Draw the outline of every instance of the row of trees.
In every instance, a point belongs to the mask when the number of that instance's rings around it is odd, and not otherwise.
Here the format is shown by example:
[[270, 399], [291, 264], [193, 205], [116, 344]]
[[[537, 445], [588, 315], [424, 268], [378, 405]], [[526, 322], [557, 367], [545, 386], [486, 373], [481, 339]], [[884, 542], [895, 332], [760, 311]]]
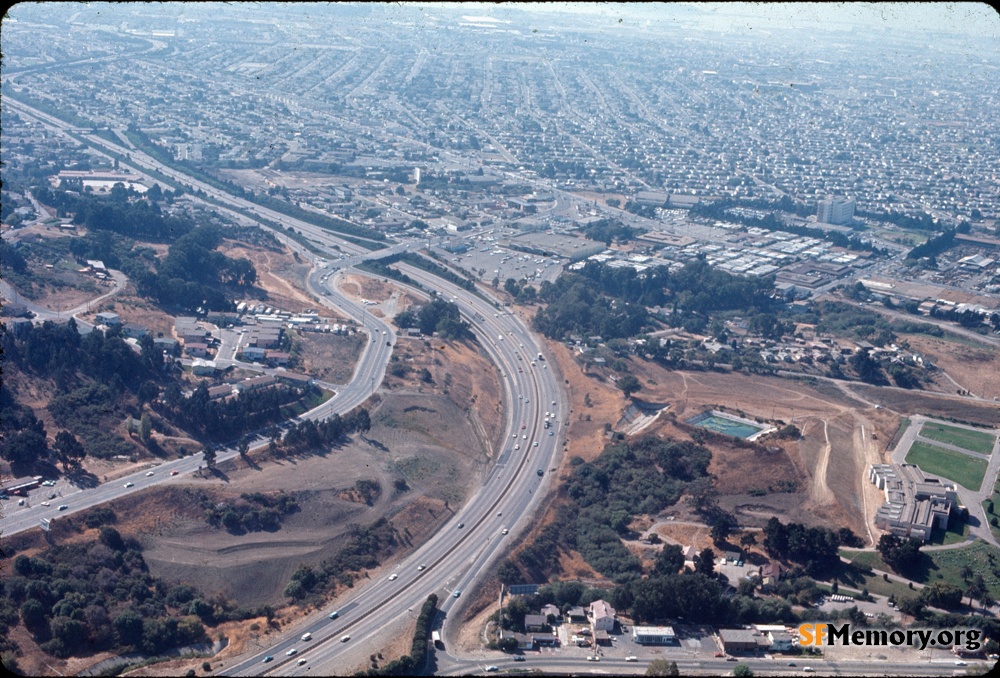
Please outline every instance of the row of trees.
[[282, 440], [281, 449], [290, 453], [299, 452], [342, 443], [347, 435], [357, 432], [362, 434], [370, 430], [371, 422], [368, 410], [364, 408], [359, 408], [344, 416], [335, 413], [330, 417], [319, 421], [311, 420], [304, 420], [290, 425]]

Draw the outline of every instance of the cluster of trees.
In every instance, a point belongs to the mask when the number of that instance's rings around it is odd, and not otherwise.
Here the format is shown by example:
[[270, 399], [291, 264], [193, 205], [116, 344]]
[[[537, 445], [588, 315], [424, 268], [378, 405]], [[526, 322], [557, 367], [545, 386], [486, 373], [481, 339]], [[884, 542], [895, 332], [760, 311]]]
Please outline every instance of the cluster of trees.
[[370, 430], [371, 422], [368, 410], [364, 408], [359, 408], [344, 416], [335, 413], [331, 417], [319, 421], [305, 420], [290, 425], [282, 440], [282, 449], [291, 453], [340, 444], [346, 435], [356, 432], [362, 434]]
[[255, 287], [256, 271], [252, 263], [244, 258], [232, 259], [215, 250], [222, 242], [222, 231], [214, 226], [202, 226], [180, 237], [171, 245], [166, 256], [158, 263], [156, 272], [146, 269], [136, 274], [134, 281], [140, 293], [153, 298], [167, 306], [191, 310], [197, 309], [226, 311], [234, 309], [233, 298], [234, 293], [243, 296]]
[[170, 383], [165, 390], [157, 409], [167, 415], [170, 419], [188, 430], [209, 440], [220, 442], [238, 438], [249, 432], [270, 424], [274, 424], [284, 420], [281, 410], [283, 406], [309, 395], [316, 387], [277, 386], [241, 393], [234, 397], [223, 400], [213, 400], [209, 395], [206, 383], [201, 382], [190, 397], [185, 398], [176, 383]]
[[474, 338], [470, 325], [461, 318], [457, 305], [440, 299], [435, 299], [429, 303], [416, 309], [411, 309], [396, 315], [395, 323], [401, 328], [418, 327], [423, 335], [430, 336], [436, 332], [441, 338], [459, 340], [470, 340]]
[[203, 493], [200, 504], [207, 522], [214, 527], [221, 527], [234, 534], [261, 531], [277, 531], [280, 527], [283, 516], [300, 511], [300, 507], [294, 497], [283, 492], [274, 493], [267, 495], [257, 492], [240, 494], [241, 501], [217, 503]]
[[883, 561], [896, 572], [903, 573], [911, 572], [918, 568], [923, 558], [920, 548], [922, 542], [915, 538], [906, 538], [891, 534], [883, 534], [880, 538], [877, 549]]
[[564, 488], [567, 497], [572, 500], [575, 518], [563, 526], [564, 540], [572, 539], [572, 544], [595, 569], [617, 581], [624, 581], [642, 575], [642, 563], [621, 544], [621, 537], [629, 533], [629, 525], [635, 515], [657, 513], [676, 502], [689, 484], [697, 479], [706, 477], [711, 454], [708, 449], [691, 442], [660, 439], [654, 436], [646, 436], [631, 442], [621, 442], [607, 446], [600, 456], [592, 462], [576, 462]]
[[922, 244], [918, 245], [911, 249], [906, 258], [910, 260], [916, 260], [925, 257], [935, 260], [938, 255], [955, 245], [956, 229], [947, 229], [939, 235], [930, 238]]
[[301, 565], [292, 576], [284, 591], [284, 595], [304, 605], [309, 598], [324, 591], [335, 582], [352, 587], [356, 571], [377, 567], [381, 560], [391, 554], [399, 543], [397, 535], [389, 522], [384, 518], [380, 518], [367, 528], [356, 525], [351, 525], [348, 544], [337, 553], [333, 558], [322, 561], [318, 569], [307, 565]]
[[610, 246], [612, 242], [625, 243], [630, 242], [646, 230], [628, 226], [617, 220], [611, 219], [602, 219], [586, 226], [583, 230], [583, 234], [589, 239], [604, 243], [606, 246]]
[[841, 528], [839, 532], [820, 527], [810, 527], [797, 523], [782, 524], [777, 518], [771, 517], [763, 529], [764, 538], [763, 545], [769, 555], [804, 565], [807, 573], [813, 576], [821, 576], [839, 564], [838, 547], [842, 545], [853, 545], [859, 542], [857, 536], [847, 528]]
[[[50, 188], [44, 185], [36, 187], [33, 191], [34, 197], [41, 203], [54, 207], [61, 216], [73, 214], [73, 223], [84, 226], [90, 231], [108, 231], [137, 239], [170, 242], [194, 229], [194, 222], [187, 216], [164, 215], [156, 202], [137, 197], [141, 195], [119, 183], [114, 186], [107, 196], [100, 196], [85, 192], [80, 193]], [[175, 195], [168, 191], [167, 196]]]
[[431, 626], [436, 616], [438, 599], [436, 594], [431, 593], [422, 607], [416, 623], [409, 654], [403, 656], [387, 664], [381, 668], [372, 668], [365, 672], [356, 674], [366, 676], [410, 676], [419, 675], [426, 662], [428, 649], [427, 644]]
[[[130, 396], [156, 387], [154, 381], [161, 375], [162, 355], [153, 345], [149, 337], [140, 342], [142, 352], [139, 356], [114, 332], [104, 333], [97, 331], [81, 336], [73, 319], [64, 325], [51, 322], [24, 327], [17, 336], [5, 331], [0, 338], [8, 369], [16, 369], [36, 378], [54, 380], [57, 393], [48, 406], [55, 420], [73, 435], [82, 439], [85, 453], [99, 456], [133, 452], [132, 446], [108, 433], [123, 416]], [[0, 455], [13, 463], [26, 466], [47, 459], [49, 452], [44, 428], [27, 409], [16, 407], [12, 393], [3, 388], [0, 396], [7, 405], [1, 426], [7, 434], [0, 446]]]
[[539, 308], [533, 320], [534, 327], [551, 339], [564, 340], [570, 333], [585, 336], [598, 335], [606, 339], [630, 337], [640, 333], [649, 323], [648, 313], [643, 305], [619, 301], [594, 289], [592, 282], [578, 274], [566, 272], [553, 283], [543, 282], [538, 296], [548, 305], [543, 308]]
[[[18, 555], [13, 561], [13, 574], [3, 584], [3, 595], [0, 599], [0, 624], [6, 627], [14, 626], [19, 619], [46, 653], [59, 657], [113, 650], [118, 652], [133, 651], [155, 654], [175, 646], [204, 640], [206, 616], [216, 622], [216, 612], [232, 612], [232, 605], [207, 603], [191, 586], [169, 584], [150, 575], [141, 554], [141, 547], [135, 539], [123, 537], [114, 527], [103, 526], [97, 541], [55, 546], [35, 556]], [[198, 614], [204, 605], [209, 613]]]

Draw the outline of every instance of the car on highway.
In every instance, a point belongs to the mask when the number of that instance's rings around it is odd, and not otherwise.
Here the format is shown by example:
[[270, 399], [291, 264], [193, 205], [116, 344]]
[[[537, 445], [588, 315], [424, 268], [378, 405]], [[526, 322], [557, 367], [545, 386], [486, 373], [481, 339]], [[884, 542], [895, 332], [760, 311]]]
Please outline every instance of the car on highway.
[[40, 503], [42, 504], [40, 505], [45, 506], [49, 506], [51, 505], [50, 502], [46, 501], [44, 501]]
[[398, 575], [394, 573], [390, 575], [389, 578], [390, 581], [394, 581], [398, 576]]
[[967, 666], [967, 662], [960, 660], [955, 660], [955, 665], [958, 666]]
[[738, 661], [736, 657], [731, 656], [727, 656], [726, 658], [726, 662], [727, 661], [733, 662]]
[[263, 658], [263, 663], [268, 663], [272, 661], [273, 661], [273, 656], [269, 655]]
[[341, 637], [340, 642], [345, 643], [343, 642], [348, 642], [350, 639], [350, 635], [345, 635]]
[[303, 641], [307, 641], [311, 640], [312, 636], [311, 632], [307, 632], [301, 636], [301, 640]]
[[553, 436], [554, 434], [554, 432], [550, 430], [549, 432], [549, 436]]
[[514, 447], [514, 449], [515, 451], [520, 449], [520, 445], [518, 444], [517, 443]]
[[498, 667], [494, 665], [491, 665], [486, 667], [486, 671], [489, 672], [495, 672], [499, 671], [499, 667]]
[[526, 429], [526, 425], [522, 424], [521, 429], [524, 430]]
[[455, 599], [456, 598], [460, 597], [461, 593], [461, 591], [459, 590], [455, 590], [452, 595]]
[[635, 656], [628, 656], [624, 658], [626, 662], [637, 662], [638, 658]]
[[544, 475], [544, 473], [543, 469], [539, 468], [538, 470], [537, 468], [537, 475], [540, 476], [540, 477]]
[[600, 661], [600, 657], [596, 655], [590, 655], [587, 657], [587, 661], [591, 661], [595, 662]]
[[146, 474], [147, 477], [153, 476], [154, 475], [154, 471], [148, 471]]
[[332, 619], [337, 619], [339, 615], [339, 611], [334, 611], [330, 613], [329, 618]]
[[815, 670], [814, 668], [810, 666], [807, 666], [803, 668], [804, 673], [805, 672], [814, 672]]
[[522, 434], [522, 439], [527, 439], [527, 435], [526, 434]]
[[422, 571], [427, 567], [423, 564], [420, 564], [417, 568], [418, 571]]
[[42, 486], [50, 487], [56, 485], [55, 481], [51, 480], [46, 480], [41, 483]]
[[464, 522], [460, 522], [458, 525], [458, 528], [464, 528], [465, 525]]
[[300, 666], [301, 666], [307, 663], [307, 661], [305, 658], [301, 658], [297, 661], [297, 665]]
[[124, 485], [125, 488], [129, 488], [134, 486], [134, 483], [132, 482], [126, 482]]
[[533, 443], [533, 447], [538, 447], [538, 441], [534, 441]]
[[180, 473], [176, 470], [172, 470], [170, 474], [171, 476], [175, 476], [179, 474]]
[[507, 535], [509, 531], [507, 528], [503, 528], [501, 532], [502, 535]]
[[60, 505], [58, 508], [59, 511], [63, 511], [68, 509], [68, 505], [62, 504], [64, 505]]
[[286, 652], [286, 656], [292, 656], [296, 654], [297, 654], [298, 650], [296, 648], [292, 648]]

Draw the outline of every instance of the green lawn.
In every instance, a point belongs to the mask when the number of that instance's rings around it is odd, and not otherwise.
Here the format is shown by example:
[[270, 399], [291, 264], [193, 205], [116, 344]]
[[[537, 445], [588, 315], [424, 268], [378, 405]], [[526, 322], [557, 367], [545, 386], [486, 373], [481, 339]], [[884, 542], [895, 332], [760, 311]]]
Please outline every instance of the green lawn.
[[959, 484], [968, 489], [976, 490], [980, 488], [987, 469], [987, 464], [985, 460], [917, 441], [912, 444], [906, 456], [906, 462], [917, 465], [925, 472], [943, 477]]
[[989, 433], [965, 429], [934, 422], [925, 422], [920, 432], [920, 436], [982, 454], [991, 454], [996, 436]]
[[963, 521], [958, 525], [952, 525], [946, 531], [939, 528], [934, 528], [932, 535], [928, 543], [935, 545], [948, 545], [960, 543], [968, 537], [969, 533], [969, 527], [967, 523]]
[[[966, 586], [961, 576], [962, 567], [968, 563], [974, 574], [981, 574], [991, 594], [995, 599], [1000, 593], [1000, 549], [978, 540], [970, 545], [947, 550], [935, 551], [923, 551], [924, 563], [913, 575], [913, 582], [928, 584], [939, 581], [957, 586], [964, 590]], [[881, 559], [877, 552], [865, 552], [841, 550], [841, 555], [853, 562], [891, 573], [893, 572]], [[877, 576], [869, 580], [868, 588], [870, 593], [880, 593], [881, 575]]]

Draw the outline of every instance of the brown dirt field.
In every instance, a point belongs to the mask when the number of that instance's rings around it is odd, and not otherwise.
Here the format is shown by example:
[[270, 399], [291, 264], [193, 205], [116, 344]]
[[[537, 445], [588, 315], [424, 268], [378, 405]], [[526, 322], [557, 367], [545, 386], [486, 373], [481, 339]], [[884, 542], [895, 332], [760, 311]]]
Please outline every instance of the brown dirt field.
[[363, 298], [372, 301], [381, 302], [386, 301], [393, 292], [399, 290], [395, 284], [383, 282], [381, 279], [361, 274], [348, 273], [343, 275], [340, 280], [339, 287], [345, 295], [358, 300]]
[[[904, 335], [912, 349], [924, 355], [963, 387], [978, 395], [990, 398], [1000, 395], [1000, 352], [985, 346], [979, 348], [956, 342], [919, 335]], [[957, 388], [947, 379], [936, 380], [943, 391], [954, 392]]]
[[[228, 256], [248, 258], [253, 264], [257, 272], [257, 285], [266, 291], [269, 304], [294, 313], [302, 312], [309, 308], [316, 308], [319, 302], [304, 289], [304, 278], [311, 269], [310, 264], [297, 262], [293, 256], [284, 251], [279, 253], [261, 248], [250, 247], [245, 244], [225, 240], [219, 250]], [[337, 315], [328, 309], [324, 309], [324, 314]]]
[[[500, 443], [504, 425], [500, 379], [496, 368], [481, 351], [478, 345], [470, 342], [443, 341], [438, 339], [399, 337], [394, 353], [411, 370], [404, 378], [397, 377], [388, 372], [382, 386], [388, 390], [432, 394], [445, 394], [471, 418], [483, 447], [493, 450]], [[432, 383], [422, 382], [419, 376], [423, 368], [431, 373]]]
[[[547, 354], [552, 357], [558, 374], [564, 381], [563, 386], [569, 397], [569, 414], [566, 424], [563, 463], [573, 456], [579, 456], [588, 462], [599, 456], [607, 441], [604, 423], [617, 423], [626, 405], [624, 395], [610, 383], [588, 376], [576, 361], [570, 349], [563, 344], [549, 341], [546, 345]], [[587, 406], [584, 401], [589, 393], [591, 406]]]
[[364, 333], [357, 333], [353, 336], [292, 330], [293, 353], [297, 355], [301, 365], [301, 371], [320, 380], [344, 385], [350, 380], [368, 335]]
[[[706, 443], [714, 451], [710, 470], [718, 476], [721, 492], [732, 496], [720, 499], [721, 505], [735, 507], [741, 504], [767, 506], [782, 513], [785, 519], [811, 524], [844, 524], [862, 536], [866, 535], [876, 499], [864, 477], [864, 468], [870, 463], [883, 461], [879, 448], [868, 443], [872, 431], [890, 439], [898, 422], [891, 414], [874, 410], [846, 397], [835, 385], [824, 384], [822, 389], [792, 380], [732, 373], [668, 371], [654, 364], [633, 358], [636, 367], [633, 371], [644, 379], [644, 389], [638, 395], [653, 402], [671, 402], [670, 412], [682, 421], [702, 411], [721, 406], [749, 417], [795, 423], [805, 435], [801, 441], [788, 443], [762, 439], [762, 444], [781, 447], [783, 451], [763, 456], [735, 446]], [[800, 490], [793, 494], [769, 492], [765, 497], [748, 497], [744, 494], [753, 488], [763, 489], [781, 479], [798, 481]], [[649, 430], [674, 436], [669, 417], [661, 418], [662, 423], [654, 424]], [[739, 510], [751, 525], [759, 522], [753, 511]], [[859, 433], [863, 425], [867, 434], [864, 440]]]
[[1000, 423], [1000, 406], [961, 398], [946, 398], [916, 391], [900, 391], [884, 389], [866, 385], [852, 385], [853, 390], [872, 400], [881, 404], [887, 409], [902, 415], [917, 413], [933, 417], [959, 420], [990, 427], [997, 427]]

